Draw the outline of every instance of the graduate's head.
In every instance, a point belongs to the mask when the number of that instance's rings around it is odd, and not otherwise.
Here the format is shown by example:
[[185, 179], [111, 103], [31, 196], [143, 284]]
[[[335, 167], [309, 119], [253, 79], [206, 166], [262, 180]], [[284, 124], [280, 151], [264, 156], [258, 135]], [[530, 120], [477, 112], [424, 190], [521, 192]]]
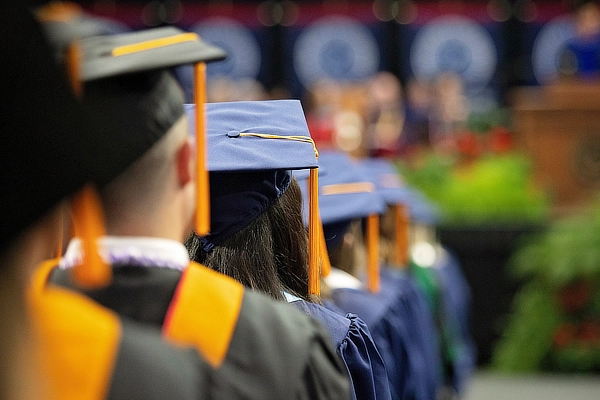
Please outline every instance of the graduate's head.
[[[250, 288], [267, 294], [273, 298], [283, 300], [283, 293], [286, 289], [297, 295], [305, 297], [307, 293], [307, 258], [308, 244], [306, 232], [302, 222], [301, 199], [298, 195], [299, 189], [297, 181], [292, 178], [281, 196], [268, 201], [263, 211], [255, 214], [251, 218], [244, 226], [226, 234], [209, 251], [204, 238], [192, 234], [186, 243], [192, 259], [233, 278]], [[233, 174], [211, 174], [211, 197], [215, 205], [221, 198], [216, 189], [235, 182], [235, 184], [262, 181], [265, 177], [258, 174]], [[220, 212], [225, 212], [222, 207], [212, 207], [211, 217], [212, 221], [218, 221]]]
[[[168, 70], [160, 69], [95, 80], [86, 84], [82, 99], [96, 120], [102, 121], [102, 130], [121, 133], [129, 143], [111, 149], [119, 159], [120, 166], [106, 173], [100, 194], [106, 218], [107, 233], [111, 235], [163, 236], [176, 240], [183, 241], [190, 226], [195, 208], [194, 185], [194, 153], [187, 127], [187, 120], [183, 108], [183, 94], [177, 82]], [[167, 222], [163, 215], [166, 211], [171, 215]]]
[[131, 235], [164, 237], [183, 242], [190, 230], [196, 205], [195, 162], [195, 150], [188, 132], [188, 124], [186, 115], [181, 115], [155, 144], [123, 172], [100, 189], [100, 196], [105, 212], [107, 234], [112, 235]]
[[[184, 94], [169, 69], [183, 64], [196, 64], [196, 70], [207, 62], [225, 58], [225, 53], [219, 49], [201, 42], [198, 35], [170, 27], [114, 35], [83, 37], [86, 31], [77, 20], [69, 23], [60, 23], [61, 29], [46, 29], [55, 35], [54, 45], [59, 49], [67, 66], [79, 79], [78, 92], [84, 107], [101, 132], [105, 145], [98, 149], [103, 167], [95, 182], [102, 188], [102, 198], [108, 219], [109, 234], [119, 234], [162, 236], [183, 240], [194, 213], [194, 160], [183, 109]], [[169, 219], [164, 216], [165, 212], [170, 213], [171, 222], [165, 230], [157, 229], [157, 220], [162, 218], [164, 223]], [[204, 90], [203, 76], [196, 87], [200, 99]], [[70, 37], [74, 39], [68, 46], [62, 43]], [[73, 68], [73, 59], [80, 59], [80, 64]], [[178, 197], [168, 201], [164, 198], [174, 194]], [[171, 209], [164, 211], [164, 205], [169, 205]], [[173, 211], [177, 207], [183, 208], [180, 212]]]
[[246, 285], [281, 299], [283, 290], [291, 290], [302, 296], [307, 295], [307, 239], [302, 220], [302, 204], [298, 184], [290, 173], [292, 169], [315, 168], [317, 164], [314, 146], [309, 136], [303, 111], [299, 101], [291, 100], [218, 103], [207, 104], [209, 170], [211, 187], [211, 229], [208, 235], [201, 237], [192, 234], [187, 244], [193, 259], [237, 279]]
[[[82, 105], [77, 102], [65, 74], [54, 61], [51, 49], [39, 25], [25, 8], [16, 3], [3, 10], [0, 29], [3, 39], [0, 51], [3, 60], [0, 77], [2, 84], [1, 116], [3, 135], [0, 151], [2, 155], [0, 207], [2, 211], [0, 222], [0, 249], [4, 250], [21, 233], [49, 212], [65, 198], [95, 178], [101, 164], [96, 152], [99, 145], [99, 131], [89, 120]], [[3, 262], [0, 270], [5, 269], [7, 264]]]
[[0, 338], [0, 399], [44, 397], [40, 393], [42, 384], [35, 363], [37, 356], [31, 347], [32, 339], [29, 335], [25, 293], [30, 274], [38, 263], [47, 257], [51, 257], [57, 243], [58, 224], [57, 209], [64, 199], [94, 178], [100, 161], [95, 155], [97, 131], [86, 119], [84, 110], [76, 100], [64, 74], [54, 60], [51, 49], [38, 23], [26, 7], [25, 2], [4, 2], [0, 16], [0, 32], [2, 39], [0, 46], [0, 98], [0, 123], [2, 127], [0, 184]]
[[328, 151], [321, 152], [319, 160], [324, 172], [319, 181], [319, 207], [326, 244], [332, 266], [347, 272], [359, 278], [364, 278], [369, 261], [368, 257], [370, 252], [379, 250], [374, 248], [368, 249], [364, 240], [365, 228], [369, 228], [371, 222], [366, 223], [370, 216], [377, 216], [385, 211], [385, 203], [381, 197], [376, 191], [375, 185], [365, 177], [355, 161], [351, 160], [349, 156], [340, 152]]

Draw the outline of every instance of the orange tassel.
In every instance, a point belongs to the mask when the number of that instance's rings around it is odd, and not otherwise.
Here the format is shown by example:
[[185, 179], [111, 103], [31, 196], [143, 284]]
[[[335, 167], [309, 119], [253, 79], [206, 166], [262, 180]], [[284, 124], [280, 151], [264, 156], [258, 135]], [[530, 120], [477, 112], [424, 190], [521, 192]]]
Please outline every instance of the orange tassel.
[[321, 268], [321, 277], [327, 277], [331, 272], [331, 264], [328, 253], [326, 245], [326, 241], [325, 239], [323, 225], [319, 216], [319, 220], [318, 224], [319, 228], [320, 244]]
[[77, 42], [73, 42], [67, 49], [66, 58], [66, 65], [68, 74], [73, 91], [76, 97], [81, 97], [83, 90], [83, 83], [81, 80], [81, 65], [82, 59], [81, 48]]
[[311, 169], [308, 182], [309, 204], [309, 269], [308, 274], [309, 294], [320, 296], [320, 279], [319, 262], [320, 258], [319, 243], [319, 228], [318, 205], [318, 169]]
[[379, 215], [371, 215], [367, 217], [366, 235], [368, 262], [368, 287], [371, 292], [378, 293], [380, 289], [379, 260]]
[[404, 268], [408, 265], [409, 253], [409, 234], [410, 218], [407, 206], [399, 204], [393, 206], [395, 221], [395, 235], [394, 258], [394, 264]]
[[112, 268], [104, 262], [100, 256], [97, 246], [97, 239], [105, 235], [104, 218], [100, 201], [96, 192], [92, 186], [88, 185], [81, 190], [73, 199], [73, 227], [75, 236], [81, 239], [83, 255], [83, 262], [72, 269], [72, 276], [76, 283], [85, 288], [95, 288], [105, 286], [110, 283], [112, 276]]
[[206, 92], [206, 63], [197, 63], [194, 68], [195, 75], [194, 84], [194, 97], [196, 108], [196, 144], [197, 148], [196, 175], [196, 201], [197, 203], [195, 221], [195, 230], [198, 235], [203, 236], [207, 235], [210, 231], [210, 208], [209, 185], [209, 175], [206, 167], [207, 163], [206, 150], [206, 127], [205, 114]]
[[64, 245], [65, 226], [64, 220], [64, 216], [62, 215], [61, 214], [60, 218], [58, 230], [59, 231], [58, 242], [55, 256], [58, 259], [62, 258]]

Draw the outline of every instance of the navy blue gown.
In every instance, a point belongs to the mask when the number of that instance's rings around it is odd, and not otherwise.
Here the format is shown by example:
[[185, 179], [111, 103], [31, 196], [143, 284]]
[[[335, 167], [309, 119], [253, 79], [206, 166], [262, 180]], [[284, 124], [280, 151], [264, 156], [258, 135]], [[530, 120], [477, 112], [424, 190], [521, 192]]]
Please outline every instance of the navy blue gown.
[[353, 389], [353, 399], [364, 400], [387, 400], [392, 399], [384, 362], [364, 321], [355, 314], [340, 314], [320, 305], [309, 302], [292, 296], [286, 295], [291, 304], [320, 322], [329, 332], [338, 353], [347, 369]]
[[415, 379], [420, 382], [418, 387], [422, 389], [422, 394], [418, 393], [416, 398], [435, 398], [437, 390], [443, 386], [443, 373], [441, 349], [438, 338], [439, 332], [433, 315], [424, 294], [413, 277], [405, 271], [397, 268], [382, 267], [380, 272], [381, 278], [382, 291], [392, 293], [396, 290], [399, 294], [399, 299], [403, 306], [408, 320], [412, 322], [408, 326], [408, 334], [411, 341], [415, 346], [421, 356], [411, 360], [415, 373]]
[[382, 291], [377, 295], [364, 290], [344, 288], [332, 290], [331, 302], [326, 300], [325, 306], [334, 310], [340, 309], [344, 312], [350, 312], [359, 315], [368, 326], [374, 341], [384, 361], [388, 377], [391, 392], [393, 400], [402, 399], [410, 399], [416, 391], [416, 383], [411, 377], [411, 369], [409, 364], [410, 354], [416, 354], [416, 348], [409, 338], [408, 327], [410, 323], [405, 316], [398, 298], [391, 293]]
[[445, 250], [434, 269], [439, 282], [442, 310], [447, 328], [450, 334], [451, 344], [454, 350], [454, 356], [452, 361], [453, 373], [451, 384], [459, 395], [463, 392], [471, 375], [476, 367], [477, 359], [476, 347], [470, 333], [470, 325], [471, 293], [470, 288], [460, 268], [459, 262], [453, 254]]
[[393, 399], [405, 399], [426, 400], [435, 399], [437, 390], [443, 385], [443, 374], [440, 350], [437, 338], [438, 332], [430, 309], [423, 294], [409, 275], [399, 270], [381, 268], [381, 292], [374, 294], [364, 290], [350, 289], [333, 289], [331, 302], [324, 303], [329, 308], [358, 314], [368, 326], [374, 341], [384, 360], [387, 372]]

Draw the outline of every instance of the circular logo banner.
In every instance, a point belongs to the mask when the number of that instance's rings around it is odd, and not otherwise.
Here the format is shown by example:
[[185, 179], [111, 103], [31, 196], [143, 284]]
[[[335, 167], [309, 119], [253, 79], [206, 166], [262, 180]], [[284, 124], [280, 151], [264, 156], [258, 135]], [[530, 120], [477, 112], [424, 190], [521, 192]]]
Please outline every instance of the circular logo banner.
[[477, 22], [467, 17], [456, 15], [446, 15], [432, 20], [418, 31], [411, 46], [410, 55], [410, 61], [413, 73], [418, 80], [427, 81], [434, 79], [444, 72], [451, 72], [459, 75], [468, 86], [475, 87], [483, 87], [489, 83], [495, 72], [497, 64], [497, 52], [493, 41], [488, 32]]
[[554, 19], [547, 23], [539, 32], [535, 39], [532, 50], [532, 64], [534, 76], [538, 83], [543, 84], [547, 84], [558, 78], [560, 60], [562, 52], [567, 41], [575, 37], [576, 33], [573, 21], [567, 16], [562, 16]]
[[223, 61], [207, 64], [207, 75], [212, 76], [220, 75], [229, 77], [234, 79], [239, 78], [257, 78], [260, 70], [261, 62], [261, 51], [256, 39], [250, 30], [236, 21], [231, 19], [219, 17], [208, 19], [192, 27], [192, 30], [200, 35], [201, 39], [225, 50], [227, 54], [227, 58]]
[[339, 16], [331, 16], [320, 19], [305, 29], [299, 36], [295, 44], [293, 52], [293, 61], [294, 69], [300, 81], [305, 87], [320, 79], [325, 78], [344, 81], [352, 81], [370, 77], [378, 71], [380, 55], [377, 43], [372, 33], [363, 24], [350, 18]]

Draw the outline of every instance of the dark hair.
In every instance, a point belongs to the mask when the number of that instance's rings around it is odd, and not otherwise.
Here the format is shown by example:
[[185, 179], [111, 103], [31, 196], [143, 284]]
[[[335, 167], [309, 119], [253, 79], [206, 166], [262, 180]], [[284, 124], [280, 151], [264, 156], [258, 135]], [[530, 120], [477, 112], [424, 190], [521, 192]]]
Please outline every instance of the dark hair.
[[339, 241], [337, 245], [333, 247], [329, 250], [329, 257], [332, 266], [344, 271], [358, 278], [366, 260], [365, 255], [364, 240], [361, 220], [353, 220], [349, 225], [344, 235], [344, 240]]
[[273, 232], [273, 250], [277, 271], [279, 278], [287, 290], [300, 297], [308, 300], [308, 234], [303, 222], [302, 211], [302, 192], [296, 179], [292, 178], [290, 185], [286, 191], [267, 213]]
[[302, 199], [300, 189], [296, 180], [292, 179], [290, 186], [266, 211], [255, 219], [247, 226], [234, 234], [208, 252], [203, 251], [198, 235], [192, 234], [185, 242], [191, 259], [237, 280], [247, 287], [263, 292], [275, 299], [283, 300], [283, 290], [303, 298], [307, 298], [308, 290], [307, 274], [308, 240], [302, 217]]

